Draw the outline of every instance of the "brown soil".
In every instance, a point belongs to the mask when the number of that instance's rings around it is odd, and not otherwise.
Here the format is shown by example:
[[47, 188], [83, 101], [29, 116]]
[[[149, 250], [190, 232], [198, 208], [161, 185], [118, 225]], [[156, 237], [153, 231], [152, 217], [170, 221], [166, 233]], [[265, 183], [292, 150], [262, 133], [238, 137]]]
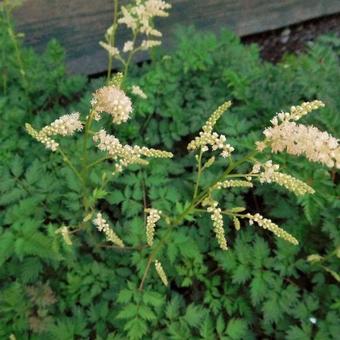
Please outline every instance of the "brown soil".
[[279, 61], [285, 53], [299, 53], [304, 51], [310, 42], [314, 41], [318, 37], [325, 34], [332, 34], [340, 37], [340, 13], [333, 15], [307, 21], [276, 30], [263, 32], [263, 33], [243, 37], [242, 40], [245, 44], [256, 43], [261, 47], [261, 57], [266, 60], [274, 63]]

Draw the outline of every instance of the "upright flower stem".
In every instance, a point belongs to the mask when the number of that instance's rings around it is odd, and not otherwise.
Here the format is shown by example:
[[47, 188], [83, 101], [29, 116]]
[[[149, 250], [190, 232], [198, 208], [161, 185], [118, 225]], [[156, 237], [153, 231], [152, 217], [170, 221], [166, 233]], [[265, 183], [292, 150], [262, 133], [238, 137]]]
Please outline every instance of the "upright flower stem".
[[[109, 37], [109, 45], [114, 47], [115, 43], [116, 34], [118, 23], [118, 0], [113, 0], [114, 4], [114, 9], [113, 20], [112, 31]], [[108, 54], [108, 64], [107, 77], [107, 81], [108, 83], [111, 77], [112, 67], [113, 56], [109, 53]]]
[[[123, 77], [123, 81], [124, 81], [128, 73], [129, 66], [131, 62], [133, 55], [140, 49], [136, 48], [138, 49], [134, 49], [131, 51], [130, 52], [126, 61], [124, 65]], [[134, 31], [133, 33], [132, 46], [135, 46], [136, 41], [137, 37], [137, 33]]]
[[95, 112], [91, 111], [87, 119], [85, 124], [84, 135], [83, 143], [82, 158], [82, 169], [81, 174], [83, 186], [83, 200], [82, 198], [84, 208], [85, 210], [85, 217], [88, 214], [90, 206], [89, 207], [88, 195], [89, 189], [88, 185], [89, 176], [88, 155], [88, 142], [89, 134], [93, 120]]
[[194, 200], [197, 195], [197, 194], [199, 186], [200, 179], [202, 171], [202, 157], [203, 153], [202, 148], [200, 148], [200, 152], [197, 161], [197, 168], [198, 168], [197, 172], [197, 176], [194, 191], [193, 198]]
[[13, 29], [11, 21], [11, 16], [9, 4], [9, 0], [5, 0], [4, 3], [4, 16], [6, 21], [8, 33], [13, 45], [15, 52], [15, 56], [19, 70], [21, 76], [23, 88], [26, 96], [28, 97], [28, 83], [24, 66], [21, 53], [16, 35]]
[[69, 167], [78, 178], [82, 184], [83, 182], [83, 178], [79, 172], [75, 167], [63, 150], [62, 150], [59, 146], [58, 151], [61, 155], [63, 159], [63, 160]]

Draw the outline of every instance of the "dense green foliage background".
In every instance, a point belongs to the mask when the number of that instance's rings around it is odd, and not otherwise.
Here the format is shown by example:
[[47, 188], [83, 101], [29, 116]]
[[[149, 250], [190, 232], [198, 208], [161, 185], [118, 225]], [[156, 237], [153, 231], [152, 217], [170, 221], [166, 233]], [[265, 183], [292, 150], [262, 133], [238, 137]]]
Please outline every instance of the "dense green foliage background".
[[[73, 245], [69, 247], [55, 231], [63, 225], [76, 226], [82, 218], [79, 183], [60, 158], [29, 137], [24, 131], [24, 122], [30, 122], [37, 127], [50, 123], [59, 116], [76, 110], [84, 113], [88, 111], [92, 91], [104, 83], [103, 79], [89, 81], [84, 77], [67, 75], [65, 71], [64, 52], [57, 42], [52, 41], [42, 56], [22, 47], [17, 51], [1, 21], [0, 40], [3, 50], [0, 61], [1, 83], [0, 112], [1, 116], [0, 153], [0, 339], [6, 339], [12, 334], [18, 339], [254, 339], [336, 339], [340, 331], [339, 249], [340, 244], [339, 221], [340, 195], [339, 175], [317, 165], [283, 155], [272, 157], [299, 178], [308, 182], [318, 192], [313, 196], [299, 199], [275, 186], [262, 185], [255, 190], [235, 190], [226, 192], [220, 201], [226, 206], [246, 206], [250, 212], [258, 211], [277, 222], [300, 240], [300, 246], [293, 246], [253, 226], [245, 225], [236, 233], [230, 220], [225, 219], [226, 233], [231, 249], [225, 253], [219, 249], [211, 229], [209, 217], [203, 215], [194, 222], [190, 218], [179, 228], [174, 231], [160, 258], [170, 280], [170, 289], [165, 289], [154, 272], [148, 277], [143, 293], [137, 290], [150, 249], [145, 248], [144, 197], [147, 205], [166, 211], [181, 211], [192, 194], [194, 157], [186, 154], [186, 144], [216, 107], [227, 99], [233, 100], [233, 107], [218, 123], [219, 131], [227, 135], [229, 143], [242, 153], [251, 146], [275, 112], [309, 99], [322, 99], [327, 107], [305, 119], [339, 137], [340, 79], [339, 58], [340, 40], [334, 37], [323, 37], [310, 46], [306, 54], [286, 57], [276, 66], [260, 60], [257, 46], [245, 46], [230, 32], [222, 32], [218, 37], [189, 30], [178, 32], [178, 48], [169, 55], [159, 52], [152, 63], [133, 70], [128, 82], [141, 85], [149, 100], [134, 99], [134, 119], [112, 131], [128, 143], [160, 147], [176, 152], [175, 160], [152, 162], [147, 168], [135, 167], [114, 180], [109, 192], [95, 193], [101, 197], [97, 208], [106, 212], [117, 232], [132, 249], [120, 250], [110, 248], [95, 228], [72, 236]], [[60, 143], [68, 146], [76, 161], [79, 148], [77, 140], [66, 139]], [[219, 163], [205, 177], [203, 185], [210, 183], [224, 165]], [[321, 262], [310, 262], [306, 260], [311, 253], [325, 256]], [[104, 169], [104, 164], [91, 178], [94, 188]], [[156, 234], [158, 239], [164, 233], [161, 222]], [[23, 65], [18, 67], [18, 53]]]

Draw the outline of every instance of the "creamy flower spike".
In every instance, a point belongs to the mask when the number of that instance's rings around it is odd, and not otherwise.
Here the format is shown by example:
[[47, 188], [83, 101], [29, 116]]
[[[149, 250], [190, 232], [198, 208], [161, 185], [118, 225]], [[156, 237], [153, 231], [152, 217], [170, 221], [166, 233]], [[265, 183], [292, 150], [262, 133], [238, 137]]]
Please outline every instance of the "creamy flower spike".
[[231, 145], [226, 143], [226, 138], [224, 135], [220, 135], [212, 131], [217, 121], [226, 110], [231, 106], [231, 102], [227, 101], [218, 108], [211, 116], [202, 128], [202, 130], [197, 137], [189, 143], [187, 147], [189, 151], [194, 150], [201, 148], [202, 152], [208, 151], [210, 146], [213, 151], [218, 150], [222, 150], [220, 155], [224, 158], [229, 157], [234, 150], [234, 149]]
[[164, 1], [158, 0], [136, 0], [134, 5], [129, 7], [125, 6], [122, 6], [122, 17], [117, 21], [121, 24], [124, 24], [135, 33], [140, 33], [149, 36], [161, 37], [161, 33], [153, 27], [152, 19], [156, 17], [164, 17], [168, 16], [167, 10], [169, 10], [172, 6]]
[[325, 105], [322, 101], [316, 100], [315, 101], [309, 102], [305, 102], [298, 106], [292, 106], [290, 110], [290, 112], [281, 112], [276, 115], [271, 121], [272, 124], [275, 125], [279, 124], [279, 122], [290, 121], [296, 121], [298, 120], [312, 111], [320, 108], [325, 106]]
[[115, 137], [109, 134], [105, 130], [101, 130], [93, 136], [94, 142], [98, 143], [97, 147], [101, 150], [107, 152], [112, 159], [117, 161], [115, 168], [115, 172], [120, 172], [126, 167], [132, 164], [148, 165], [148, 161], [141, 158], [142, 156], [154, 158], [172, 158], [173, 154], [170, 152], [143, 147], [126, 145], [122, 145], [119, 140]]
[[310, 112], [325, 105], [320, 101], [316, 101], [303, 103], [299, 106], [293, 106], [290, 112], [283, 112], [279, 113], [271, 120], [272, 126], [264, 130], [265, 140], [261, 142], [257, 142], [257, 150], [262, 151], [269, 145], [274, 153], [284, 151], [295, 156], [304, 155], [309, 161], [318, 162], [330, 167], [340, 168], [340, 153], [339, 140], [324, 131], [321, 131], [313, 126], [298, 124], [295, 122]]
[[119, 247], [124, 247], [124, 243], [110, 227], [106, 220], [103, 218], [102, 214], [98, 212], [95, 219], [93, 220], [93, 224], [96, 226], [99, 231], [104, 233], [107, 240], [111, 242]]
[[250, 181], [238, 180], [224, 180], [226, 181], [216, 183], [215, 187], [216, 189], [229, 188], [237, 187], [240, 188], [248, 188], [253, 187], [253, 185]]
[[257, 163], [253, 166], [252, 174], [258, 174], [260, 183], [276, 183], [281, 186], [294, 193], [298, 196], [306, 194], [313, 194], [315, 193], [314, 189], [302, 181], [290, 175], [278, 172], [279, 165], [273, 164], [271, 160], [268, 160], [265, 164]]
[[94, 93], [93, 98], [91, 102], [94, 112], [99, 114], [105, 112], [111, 115], [113, 123], [120, 124], [127, 121], [130, 117], [132, 110], [132, 104], [130, 98], [120, 89], [115, 86], [106, 86], [101, 88]]
[[39, 131], [37, 131], [29, 124], [25, 125], [27, 132], [35, 139], [45, 145], [46, 148], [55, 151], [59, 148], [59, 144], [53, 139], [49, 137], [57, 135], [66, 136], [71, 136], [76, 132], [82, 130], [83, 126], [80, 120], [80, 113], [77, 112], [62, 116], [49, 125], [46, 126]]
[[[101, 47], [103, 47], [112, 57], [116, 57], [119, 56], [119, 50], [117, 48], [110, 45], [104, 42], [100, 41], [99, 43]], [[124, 49], [123, 51], [125, 52]]]
[[161, 211], [156, 209], [155, 209], [151, 208], [153, 209], [148, 209], [148, 213], [146, 225], [146, 232], [147, 244], [151, 247], [153, 244], [156, 223], [158, 222], [161, 217]]
[[219, 245], [222, 250], [228, 250], [227, 242], [225, 238], [225, 236], [222, 212], [220, 208], [218, 206], [218, 202], [211, 199], [208, 199], [202, 203], [203, 206], [207, 206], [207, 211], [210, 215], [213, 225], [213, 229], [214, 231]]
[[156, 271], [159, 276], [159, 277], [164, 285], [167, 286], [168, 286], [168, 280], [166, 274], [160, 261], [156, 260], [155, 259], [155, 263], [154, 261]]
[[271, 221], [270, 219], [265, 218], [261, 215], [257, 213], [253, 215], [249, 213], [244, 216], [248, 219], [249, 219], [249, 223], [252, 224], [255, 222], [261, 227], [264, 229], [267, 229], [272, 232], [277, 236], [295, 245], [299, 244], [298, 243], [298, 240], [290, 234]]
[[135, 85], [133, 85], [131, 89], [131, 91], [133, 94], [138, 96], [144, 99], [147, 99], [147, 96], [139, 86]]
[[134, 47], [133, 41], [127, 41], [126, 43], [125, 41], [123, 48], [123, 52], [126, 53], [132, 51]]
[[329, 167], [335, 167], [340, 168], [340, 151], [339, 142], [337, 139], [326, 132], [320, 130], [313, 126], [307, 126], [287, 121], [266, 129], [264, 132], [267, 142], [274, 153], [284, 151], [292, 155], [304, 155], [309, 161], [321, 163]]

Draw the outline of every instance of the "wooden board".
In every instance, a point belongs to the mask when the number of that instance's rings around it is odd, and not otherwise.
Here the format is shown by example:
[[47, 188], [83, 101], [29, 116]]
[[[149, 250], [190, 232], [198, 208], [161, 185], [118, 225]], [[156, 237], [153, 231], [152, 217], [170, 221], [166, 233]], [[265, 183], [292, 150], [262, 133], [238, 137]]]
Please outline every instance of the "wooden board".
[[[98, 46], [98, 41], [101, 40], [106, 29], [111, 23], [113, 12], [113, 0], [26, 0], [23, 6], [16, 10], [15, 17], [18, 31], [26, 33], [26, 44], [33, 46], [37, 51], [42, 51], [50, 39], [55, 38], [59, 40], [66, 49], [67, 64], [71, 72], [77, 72], [92, 74], [104, 71], [107, 65], [105, 52]], [[340, 12], [340, 0], [202, 0], [173, 0], [169, 1], [173, 7], [168, 18], [160, 18], [158, 27], [163, 31], [165, 45], [170, 48], [173, 43], [173, 33], [177, 24], [186, 25], [193, 25], [202, 30], [209, 30], [217, 32], [226, 26], [241, 36], [278, 28], [313, 18]], [[124, 4], [128, 1], [120, 1]]]

